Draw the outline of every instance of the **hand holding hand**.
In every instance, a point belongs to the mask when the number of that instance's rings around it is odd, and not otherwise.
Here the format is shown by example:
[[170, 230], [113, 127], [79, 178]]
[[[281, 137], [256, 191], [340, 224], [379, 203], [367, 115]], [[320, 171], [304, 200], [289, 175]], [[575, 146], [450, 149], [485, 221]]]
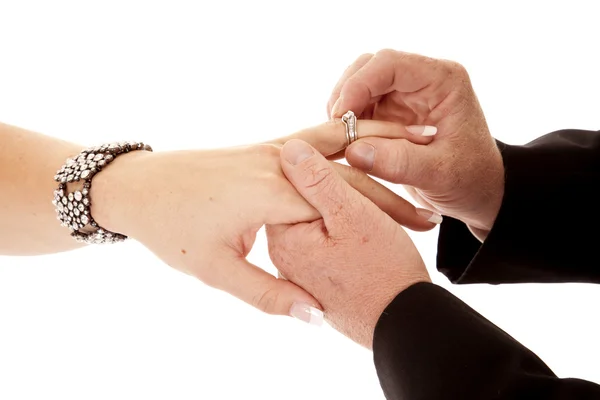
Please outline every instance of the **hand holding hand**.
[[392, 182], [408, 185], [407, 189], [424, 208], [462, 220], [483, 237], [490, 230], [501, 205], [504, 187], [504, 169], [499, 149], [491, 135], [465, 69], [458, 63], [390, 50], [382, 50], [374, 55], [368, 54], [361, 56], [347, 69], [334, 89], [328, 104], [328, 111], [332, 117], [338, 117], [347, 110], [353, 110], [360, 118], [396, 122], [406, 125], [406, 129], [417, 134], [428, 135], [436, 134], [434, 141], [426, 146], [419, 146], [404, 140], [393, 140], [382, 138], [368, 138], [355, 142], [346, 149], [346, 158], [350, 164], [374, 175]]
[[300, 286], [317, 298], [324, 309], [326, 317], [334, 327], [358, 343], [370, 348], [376, 323], [385, 308], [399, 292], [415, 283], [430, 280], [422, 259], [408, 235], [399, 225], [372, 202], [350, 186], [332, 167], [330, 163], [312, 147], [300, 140], [291, 140], [284, 145], [281, 154], [281, 164], [285, 175], [303, 197], [318, 211], [322, 218], [312, 222], [271, 226], [267, 227], [271, 259], [283, 276]]
[[[111, 166], [95, 177], [91, 195], [93, 200], [92, 213], [100, 225], [112, 231], [123, 233], [141, 242], [170, 266], [196, 277], [210, 286], [226, 291], [267, 313], [287, 315], [293, 310], [309, 310], [309, 314], [295, 315], [307, 321], [319, 316], [319, 303], [310, 295], [289, 281], [278, 279], [248, 262], [246, 258], [254, 243], [257, 231], [265, 224], [290, 224], [320, 219], [320, 213], [301, 197], [282, 173], [280, 163], [280, 144], [262, 144], [220, 150], [143, 153], [132, 153], [118, 158]], [[417, 230], [431, 229], [434, 225], [418, 213], [414, 206], [370, 178], [365, 173], [347, 166], [332, 163], [329, 168], [334, 168], [360, 192], [372, 198], [375, 203], [399, 221]], [[344, 136], [344, 129], [329, 123], [297, 133], [308, 138], [327, 138], [319, 142], [323, 148], [338, 146], [335, 142]], [[386, 127], [391, 131], [396, 124], [371, 122], [374, 128]]]

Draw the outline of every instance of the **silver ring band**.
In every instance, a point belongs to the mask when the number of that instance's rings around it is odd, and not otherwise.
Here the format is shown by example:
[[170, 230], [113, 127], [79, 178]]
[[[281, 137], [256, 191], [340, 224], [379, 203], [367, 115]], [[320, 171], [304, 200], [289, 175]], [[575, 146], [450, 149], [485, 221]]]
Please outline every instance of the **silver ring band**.
[[342, 122], [345, 124], [347, 144], [349, 145], [355, 141], [356, 141], [358, 137], [356, 127], [356, 123], [357, 119], [353, 111], [349, 110], [342, 117]]

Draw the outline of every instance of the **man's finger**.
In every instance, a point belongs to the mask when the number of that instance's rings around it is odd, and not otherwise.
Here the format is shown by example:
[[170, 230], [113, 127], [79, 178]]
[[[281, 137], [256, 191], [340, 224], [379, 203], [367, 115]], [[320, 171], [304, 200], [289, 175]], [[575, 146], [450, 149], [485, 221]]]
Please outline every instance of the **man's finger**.
[[377, 206], [400, 224], [410, 229], [417, 231], [427, 231], [433, 228], [441, 221], [441, 217], [432, 213], [422, 209], [418, 209], [412, 204], [383, 185], [371, 178], [364, 172], [352, 167], [333, 162], [331, 163], [340, 176], [361, 194], [369, 199]]
[[350, 66], [348, 66], [336, 84], [330, 96], [329, 100], [327, 104], [327, 112], [328, 118], [331, 118], [331, 112], [332, 108], [338, 99], [339, 98], [341, 89], [349, 77], [353, 75], [365, 65], [374, 55], [370, 53], [359, 56]]
[[227, 268], [227, 273], [221, 275], [220, 281], [213, 287], [227, 292], [268, 314], [292, 316], [310, 324], [320, 326], [323, 321], [323, 313], [317, 300], [301, 288], [289, 281], [276, 278], [265, 271], [250, 263], [244, 257], [236, 257], [231, 262], [231, 268]]
[[[302, 130], [289, 136], [273, 140], [268, 143], [282, 145], [292, 139], [299, 139], [310, 144], [326, 157], [334, 155], [344, 149], [347, 145], [347, 141], [344, 124], [339, 118], [313, 127]], [[381, 137], [393, 139], [405, 139], [417, 144], [425, 145], [431, 143], [433, 136], [437, 131], [432, 127], [427, 130], [414, 130], [414, 127], [410, 127], [411, 132], [402, 124], [394, 122], [366, 120], [357, 120], [356, 130], [358, 135], [358, 139], [372, 137]]]
[[353, 75], [347, 79], [340, 90], [339, 99], [331, 113], [331, 118], [338, 118], [350, 109], [357, 115], [361, 115], [374, 98], [396, 91], [404, 93], [413, 93], [428, 88], [435, 89], [435, 95], [431, 97], [426, 105], [430, 110], [436, 107], [449, 92], [451, 85], [443, 85], [453, 73], [453, 64], [443, 60], [438, 60], [416, 54], [407, 53], [391, 50], [383, 50], [378, 52], [361, 68]]
[[290, 182], [307, 202], [313, 206], [321, 215], [328, 232], [332, 235], [355, 227], [350, 226], [362, 211], [357, 207], [366, 200], [344, 180], [334, 169], [330, 162], [306, 142], [296, 139], [288, 141], [281, 149], [281, 164], [283, 171]]
[[432, 188], [437, 181], [438, 175], [437, 166], [441, 164], [437, 158], [439, 153], [431, 146], [419, 146], [404, 140], [397, 140], [381, 138], [366, 138], [353, 143], [346, 150], [346, 159], [349, 164], [372, 175], [394, 183], [400, 183], [426, 190]]

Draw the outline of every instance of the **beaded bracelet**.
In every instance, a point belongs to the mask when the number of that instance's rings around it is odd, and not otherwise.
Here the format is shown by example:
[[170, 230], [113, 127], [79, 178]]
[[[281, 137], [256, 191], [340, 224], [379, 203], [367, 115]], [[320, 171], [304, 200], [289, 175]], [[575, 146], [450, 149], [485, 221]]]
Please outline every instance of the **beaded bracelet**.
[[[140, 142], [120, 142], [87, 148], [73, 158], [67, 159], [64, 165], [57, 172], [53, 179], [60, 184], [55, 191], [53, 203], [56, 208], [57, 216], [62, 226], [68, 227], [71, 231], [71, 236], [80, 242], [91, 244], [116, 243], [124, 241], [128, 236], [106, 230], [99, 226], [90, 214], [91, 201], [89, 195], [92, 185], [93, 177], [120, 155], [137, 150], [153, 151], [150, 146]], [[68, 193], [68, 183], [83, 181], [83, 188]]]

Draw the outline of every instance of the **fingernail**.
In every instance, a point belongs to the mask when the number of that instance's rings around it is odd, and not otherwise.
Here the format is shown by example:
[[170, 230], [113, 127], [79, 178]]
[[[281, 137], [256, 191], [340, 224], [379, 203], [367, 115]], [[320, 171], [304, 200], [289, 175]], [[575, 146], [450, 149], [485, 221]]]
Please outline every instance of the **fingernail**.
[[443, 220], [443, 217], [439, 214], [426, 209], [417, 208], [416, 213], [426, 219], [429, 222], [436, 224], [441, 224]]
[[406, 126], [405, 129], [410, 133], [415, 135], [428, 136], [432, 136], [436, 134], [438, 129], [434, 126], [418, 125], [412, 125], [410, 126]]
[[338, 114], [338, 108], [339, 108], [343, 98], [341, 95], [336, 101], [333, 106], [331, 110], [331, 118], [336, 118], [336, 117]]
[[352, 145], [350, 151], [354, 157], [353, 156], [352, 165], [355, 167], [367, 171], [371, 171], [373, 167], [374, 162], [375, 148], [371, 144], [359, 141]]
[[289, 141], [284, 145], [282, 150], [284, 158], [292, 165], [296, 165], [315, 155], [312, 149], [306, 142], [297, 139]]
[[290, 310], [290, 315], [295, 318], [314, 326], [321, 326], [323, 322], [323, 311], [320, 310], [306, 303], [293, 303]]

